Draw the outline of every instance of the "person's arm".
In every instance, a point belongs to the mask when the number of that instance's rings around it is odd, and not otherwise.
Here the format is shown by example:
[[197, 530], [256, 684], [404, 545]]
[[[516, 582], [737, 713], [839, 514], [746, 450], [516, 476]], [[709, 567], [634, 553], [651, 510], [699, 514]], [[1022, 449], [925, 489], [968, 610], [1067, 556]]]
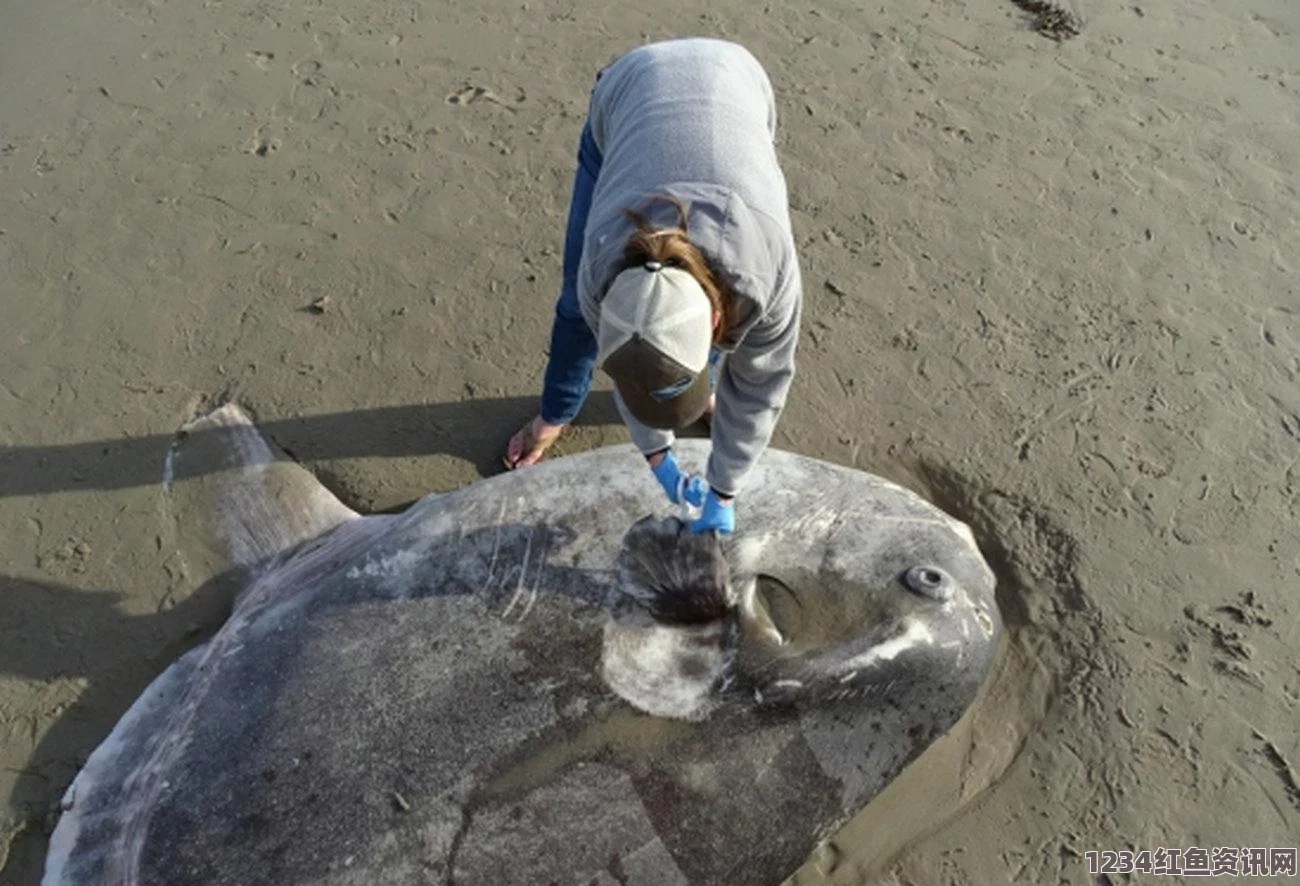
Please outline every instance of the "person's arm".
[[776, 295], [764, 316], [750, 329], [734, 352], [726, 358], [720, 374], [712, 430], [712, 448], [706, 474], [709, 486], [723, 501], [735, 496], [742, 486], [745, 477], [768, 444], [784, 405], [795, 371], [795, 354], [799, 333], [802, 295], [801, 280], [797, 260], [792, 253], [777, 283]]
[[651, 428], [645, 425], [635, 418], [627, 408], [615, 387], [613, 394], [618, 411], [627, 427], [632, 441], [643, 455], [648, 457], [653, 454], [670, 448], [675, 440], [674, 432]]

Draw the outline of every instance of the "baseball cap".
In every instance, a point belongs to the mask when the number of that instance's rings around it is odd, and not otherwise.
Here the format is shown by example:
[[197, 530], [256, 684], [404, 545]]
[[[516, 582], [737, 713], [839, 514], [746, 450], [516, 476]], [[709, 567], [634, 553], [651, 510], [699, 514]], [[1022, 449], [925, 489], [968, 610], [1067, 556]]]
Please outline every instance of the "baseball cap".
[[710, 391], [708, 363], [712, 340], [712, 306], [700, 283], [687, 271], [652, 261], [623, 270], [611, 284], [601, 305], [598, 338], [598, 363], [611, 377], [630, 414], [649, 427], [670, 430], [684, 428], [700, 417], [707, 407]]

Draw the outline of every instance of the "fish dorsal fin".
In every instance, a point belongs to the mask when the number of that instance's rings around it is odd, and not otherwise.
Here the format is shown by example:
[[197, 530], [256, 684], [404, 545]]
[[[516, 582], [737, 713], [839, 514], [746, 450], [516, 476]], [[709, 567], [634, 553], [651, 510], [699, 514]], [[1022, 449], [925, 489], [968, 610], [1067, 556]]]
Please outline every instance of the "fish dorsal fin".
[[344, 505], [307, 470], [267, 442], [239, 405], [229, 403], [184, 425], [168, 453], [164, 486], [182, 549], [200, 549], [216, 568], [255, 568], [282, 553], [360, 516]]

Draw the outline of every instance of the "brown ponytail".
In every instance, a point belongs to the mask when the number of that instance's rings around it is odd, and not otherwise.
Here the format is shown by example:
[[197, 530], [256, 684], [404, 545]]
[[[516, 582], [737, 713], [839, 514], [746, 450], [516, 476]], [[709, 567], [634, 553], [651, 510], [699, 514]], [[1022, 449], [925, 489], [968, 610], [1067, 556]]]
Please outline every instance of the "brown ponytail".
[[700, 284], [715, 311], [721, 319], [713, 334], [715, 345], [736, 323], [736, 298], [721, 279], [704, 253], [688, 239], [687, 210], [681, 200], [671, 195], [653, 197], [646, 205], [646, 209], [656, 202], [668, 202], [677, 210], [678, 220], [676, 227], [654, 228], [642, 212], [625, 209], [623, 214], [637, 227], [625, 245], [622, 270], [654, 261], [685, 270]]

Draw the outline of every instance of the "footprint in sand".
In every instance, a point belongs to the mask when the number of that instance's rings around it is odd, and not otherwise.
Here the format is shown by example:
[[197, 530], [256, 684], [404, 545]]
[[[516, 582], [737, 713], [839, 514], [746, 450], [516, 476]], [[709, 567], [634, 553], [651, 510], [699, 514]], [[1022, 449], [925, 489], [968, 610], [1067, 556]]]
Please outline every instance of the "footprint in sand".
[[267, 51], [254, 50], [246, 53], [248, 60], [257, 67], [262, 70], [268, 70], [275, 57], [275, 53]]
[[301, 84], [309, 86], [317, 86], [320, 82], [320, 73], [323, 67], [322, 63], [314, 59], [308, 59], [294, 63], [289, 69], [292, 75], [297, 78]]
[[455, 106], [466, 106], [482, 100], [496, 104], [512, 112], [516, 111], [515, 104], [522, 103], [525, 97], [522, 89], [520, 89], [518, 99], [514, 102], [504, 99], [489, 88], [475, 85], [469, 84], [449, 94], [446, 98], [447, 104]]
[[266, 157], [275, 152], [281, 147], [281, 141], [277, 138], [266, 136], [259, 130], [257, 134], [243, 145], [243, 152], [261, 157]]
[[469, 105], [483, 97], [489, 92], [485, 87], [471, 86], [468, 85], [450, 94], [446, 98], [446, 102], [451, 105]]

